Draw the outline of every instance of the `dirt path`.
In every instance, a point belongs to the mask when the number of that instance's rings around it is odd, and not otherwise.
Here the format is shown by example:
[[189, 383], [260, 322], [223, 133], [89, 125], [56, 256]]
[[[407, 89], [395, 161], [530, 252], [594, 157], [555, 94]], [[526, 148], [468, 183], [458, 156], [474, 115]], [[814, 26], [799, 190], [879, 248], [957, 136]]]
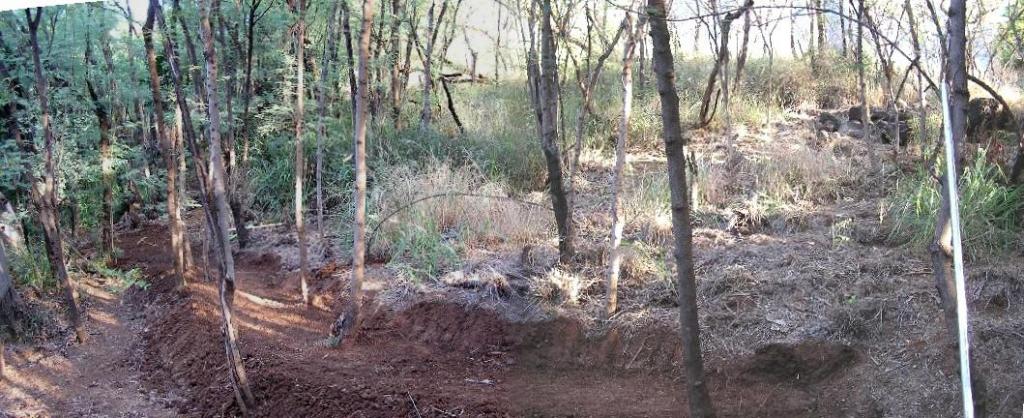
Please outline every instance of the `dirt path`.
[[63, 416], [86, 417], [116, 416], [123, 417], [165, 417], [176, 416], [173, 411], [163, 406], [166, 402], [154, 392], [142, 389], [142, 372], [138, 364], [131, 360], [139, 357], [135, 351], [141, 349], [140, 333], [143, 327], [142, 320], [121, 303], [120, 295], [110, 292], [105, 284], [92, 278], [78, 283], [81, 297], [87, 307], [86, 331], [89, 337], [86, 343], [78, 344], [70, 340], [42, 345], [10, 345], [6, 354], [8, 362], [5, 378], [0, 385], [0, 416]]

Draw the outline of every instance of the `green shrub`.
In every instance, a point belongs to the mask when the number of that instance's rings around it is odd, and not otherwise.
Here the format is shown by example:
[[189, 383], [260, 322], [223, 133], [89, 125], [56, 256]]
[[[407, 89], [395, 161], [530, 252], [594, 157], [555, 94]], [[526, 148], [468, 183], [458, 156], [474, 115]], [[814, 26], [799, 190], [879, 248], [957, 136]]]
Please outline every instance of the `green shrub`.
[[26, 242], [26, 247], [22, 250], [8, 251], [11, 273], [15, 280], [17, 285], [30, 287], [40, 292], [50, 291], [56, 287], [56, 281], [53, 276], [46, 250], [43, 242]]
[[[1024, 187], [1006, 185], [1004, 175], [998, 167], [989, 164], [984, 153], [979, 153], [972, 164], [964, 169], [959, 188], [962, 238], [966, 254], [974, 258], [987, 253], [1008, 251], [1020, 246], [1021, 215], [1024, 210]], [[936, 214], [941, 204], [941, 186], [923, 169], [910, 177], [903, 179], [897, 186], [894, 196], [889, 203], [889, 212], [891, 219], [890, 240], [924, 248], [933, 240]]]

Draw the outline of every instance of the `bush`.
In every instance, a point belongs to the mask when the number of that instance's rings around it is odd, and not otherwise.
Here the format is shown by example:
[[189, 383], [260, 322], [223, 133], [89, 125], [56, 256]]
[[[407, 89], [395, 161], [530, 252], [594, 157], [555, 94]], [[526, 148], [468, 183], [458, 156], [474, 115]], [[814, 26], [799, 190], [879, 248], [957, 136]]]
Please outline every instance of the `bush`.
[[[966, 255], [975, 258], [985, 253], [1009, 251], [1020, 247], [1021, 215], [1024, 210], [1024, 188], [1005, 184], [1005, 174], [997, 167], [989, 164], [984, 153], [979, 153], [972, 164], [964, 169], [959, 188], [962, 237]], [[904, 179], [898, 184], [894, 196], [889, 203], [889, 212], [891, 219], [890, 240], [923, 248], [933, 241], [936, 214], [941, 204], [941, 187], [928, 172], [922, 169], [910, 177]]]

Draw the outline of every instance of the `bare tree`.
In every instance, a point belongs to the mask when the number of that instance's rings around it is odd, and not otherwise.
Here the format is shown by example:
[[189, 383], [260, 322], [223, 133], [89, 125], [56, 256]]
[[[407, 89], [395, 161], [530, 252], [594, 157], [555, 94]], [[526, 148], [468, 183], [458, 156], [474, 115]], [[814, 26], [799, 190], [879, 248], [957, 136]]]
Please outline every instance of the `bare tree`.
[[234, 261], [228, 234], [229, 226], [229, 211], [226, 184], [226, 174], [220, 135], [220, 118], [216, 83], [218, 79], [217, 60], [210, 20], [211, 8], [219, 8], [219, 0], [200, 0], [200, 33], [204, 47], [208, 119], [209, 119], [208, 147], [209, 163], [209, 190], [213, 203], [206, 206], [214, 237], [214, 247], [218, 257], [217, 263], [220, 280], [219, 296], [223, 321], [223, 332], [229, 372], [237, 403], [245, 415], [255, 405], [255, 399], [249, 385], [237, 340], [237, 332], [233, 324], [233, 304], [236, 281]]
[[665, 0], [649, 0], [647, 10], [653, 47], [654, 68], [661, 104], [664, 141], [671, 199], [673, 234], [675, 238], [674, 253], [677, 271], [680, 318], [690, 415], [696, 418], [713, 417], [714, 413], [705, 378], [703, 360], [701, 350], [699, 321], [697, 309], [695, 277], [693, 262], [692, 231], [689, 194], [687, 183], [687, 158], [684, 151], [685, 145], [680, 118], [679, 100], [675, 85], [675, 73], [666, 13]]
[[[923, 76], [923, 71], [916, 71], [917, 79], [918, 119], [919, 142], [922, 147], [927, 143], [927, 134], [926, 130], [927, 124], [926, 105], [925, 90]], [[904, 5], [905, 13], [907, 14], [910, 33], [914, 56], [914, 60], [919, 62], [922, 57], [919, 37], [913, 8], [910, 0], [906, 0]]]
[[367, 132], [368, 80], [370, 34], [373, 22], [374, 0], [364, 0], [363, 4], [361, 29], [359, 47], [359, 76], [357, 98], [357, 107], [354, 139], [356, 175], [354, 197], [355, 202], [353, 250], [353, 266], [350, 282], [351, 297], [346, 307], [331, 328], [331, 337], [335, 343], [340, 343], [349, 332], [358, 328], [362, 305], [362, 287], [365, 271], [366, 245], [366, 189], [367, 171], [365, 141]]
[[57, 196], [58, 182], [56, 176], [57, 171], [55, 154], [56, 140], [52, 131], [47, 81], [44, 76], [38, 33], [43, 14], [42, 8], [37, 8], [34, 17], [30, 8], [25, 10], [29, 33], [37, 95], [40, 111], [40, 121], [43, 129], [44, 141], [44, 167], [42, 179], [32, 186], [32, 197], [37, 207], [39, 219], [44, 231], [44, 237], [52, 272], [62, 289], [68, 308], [68, 315], [79, 342], [84, 342], [85, 338], [74, 284], [68, 275], [64, 258], [63, 237], [58, 212], [59, 202]]
[[858, 78], [860, 98], [860, 102], [862, 110], [862, 132], [865, 139], [869, 137], [870, 109], [868, 106], [867, 101], [865, 70], [864, 49], [864, 28], [866, 24], [865, 15], [865, 5], [864, 0], [858, 0], [857, 8], [857, 49], [858, 71]]
[[[720, 21], [719, 45], [715, 61], [703, 94], [698, 119], [698, 126], [705, 126], [710, 123], [713, 117], [714, 96], [719, 75], [723, 77], [721, 89], [724, 102], [728, 102], [728, 82], [729, 40], [729, 34], [732, 22], [746, 13], [753, 5], [753, 0], [747, 0], [742, 7], [725, 14]], [[713, 7], [714, 11], [718, 7]]]
[[166, 179], [168, 220], [171, 239], [172, 252], [174, 256], [175, 277], [179, 287], [186, 286], [185, 269], [184, 236], [185, 226], [180, 209], [177, 180], [178, 170], [178, 151], [175, 143], [169, 135], [169, 131], [164, 120], [164, 111], [162, 94], [160, 90], [160, 81], [153, 39], [153, 31], [156, 13], [156, 9], [160, 7], [159, 0], [150, 0], [145, 23], [142, 30], [149, 74], [149, 81], [157, 129], [158, 142], [162, 144], [164, 149], [164, 158], [167, 171]]

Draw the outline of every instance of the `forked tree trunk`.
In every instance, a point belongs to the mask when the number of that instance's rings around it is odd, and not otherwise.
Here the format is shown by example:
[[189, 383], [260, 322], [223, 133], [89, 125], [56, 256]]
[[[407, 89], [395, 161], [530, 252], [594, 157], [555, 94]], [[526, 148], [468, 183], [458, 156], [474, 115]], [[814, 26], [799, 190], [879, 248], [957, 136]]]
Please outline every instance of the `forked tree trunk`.
[[427, 17], [427, 38], [423, 53], [423, 82], [422, 107], [420, 121], [420, 127], [423, 131], [429, 129], [432, 122], [432, 98], [433, 78], [432, 59], [440, 22], [444, 15], [448, 4], [447, 0], [442, 0], [441, 12], [435, 15], [436, 2], [432, 0]]
[[674, 241], [674, 254], [677, 270], [680, 322], [690, 415], [695, 418], [712, 417], [714, 413], [705, 379], [704, 368], [701, 350], [699, 321], [697, 307], [695, 277], [693, 262], [691, 211], [687, 181], [687, 163], [684, 149], [685, 145], [680, 119], [679, 99], [676, 91], [674, 66], [667, 23], [667, 15], [664, 0], [648, 0], [648, 11], [652, 43], [654, 47], [653, 57], [659, 95], [661, 100], [663, 131], [670, 190]]
[[627, 14], [624, 24], [625, 31], [627, 35], [624, 48], [621, 75], [623, 90], [622, 101], [623, 105], [615, 151], [615, 160], [611, 185], [612, 199], [612, 224], [609, 251], [610, 260], [607, 280], [606, 315], [610, 317], [617, 311], [617, 297], [621, 266], [622, 256], [620, 248], [625, 221], [622, 204], [622, 193], [627, 155], [626, 151], [633, 99], [633, 63], [635, 59], [635, 50], [638, 36], [642, 36], [643, 27], [646, 20], [646, 15], [641, 15], [641, 22], [635, 29], [633, 14]]
[[553, 205], [559, 238], [559, 262], [568, 266], [574, 258], [574, 231], [572, 213], [563, 184], [562, 165], [558, 140], [558, 77], [554, 35], [551, 23], [551, 0], [542, 0], [541, 33], [541, 71], [539, 83], [542, 142], [542, 148], [546, 163], [550, 193]]
[[[937, 215], [934, 239], [929, 248], [931, 254], [932, 266], [943, 312], [945, 317], [950, 346], [955, 348], [958, 344], [957, 304], [953, 260], [951, 211], [951, 203], [949, 199], [949, 187], [957, 183], [962, 172], [962, 167], [959, 163], [959, 146], [966, 137], [967, 109], [969, 98], [966, 47], [966, 0], [951, 0], [948, 12], [948, 50], [946, 80], [949, 91], [949, 130], [952, 134], [953, 152], [956, 178], [950, 179], [945, 176], [941, 179], [942, 187], [941, 205]], [[975, 412], [977, 416], [985, 416], [985, 395], [984, 380], [971, 361], [971, 383], [974, 388]]]
[[167, 171], [166, 180], [167, 195], [168, 227], [171, 237], [172, 252], [174, 259], [175, 278], [179, 287], [184, 287], [186, 283], [185, 272], [185, 256], [183, 244], [185, 226], [180, 212], [177, 179], [178, 170], [177, 149], [175, 143], [169, 135], [169, 131], [164, 120], [164, 110], [155, 50], [153, 42], [153, 30], [156, 13], [156, 8], [160, 7], [159, 0], [150, 0], [145, 23], [142, 30], [149, 74], [149, 81], [157, 129], [158, 143], [162, 144], [164, 150], [163, 155]]
[[249, 385], [237, 340], [237, 332], [233, 324], [233, 303], [236, 284], [235, 268], [228, 231], [229, 227], [229, 211], [226, 184], [226, 176], [220, 134], [220, 119], [216, 83], [218, 77], [216, 52], [214, 48], [212, 29], [210, 23], [211, 8], [219, 7], [219, 0], [200, 0], [201, 23], [200, 32], [204, 46], [206, 77], [207, 105], [209, 124], [209, 182], [212, 205], [206, 206], [213, 224], [214, 247], [218, 257], [218, 270], [220, 278], [219, 295], [223, 322], [228, 369], [238, 405], [245, 415], [254, 406], [255, 401]]
[[326, 84], [329, 80], [333, 66], [331, 61], [336, 49], [336, 35], [335, 25], [338, 15], [338, 2], [348, 0], [332, 0], [326, 26], [327, 44], [321, 61], [321, 72], [317, 87], [318, 117], [316, 139], [315, 173], [317, 208], [317, 228], [318, 234], [322, 240], [325, 235], [323, 221], [324, 214], [323, 181], [323, 140], [326, 135], [325, 121], [328, 103]]
[[340, 343], [349, 332], [358, 328], [362, 304], [362, 286], [365, 272], [366, 244], [366, 188], [367, 172], [365, 142], [367, 130], [367, 106], [368, 80], [370, 32], [373, 22], [374, 0], [364, 0], [359, 48], [359, 74], [354, 139], [356, 175], [354, 197], [355, 202], [353, 254], [350, 288], [351, 296], [346, 307], [331, 328], [331, 338], [336, 343]]
[[44, 136], [44, 169], [42, 179], [33, 185], [32, 196], [38, 210], [40, 224], [43, 228], [46, 247], [53, 275], [60, 285], [68, 308], [68, 315], [79, 342], [84, 342], [85, 334], [82, 323], [74, 285], [67, 273], [64, 257], [63, 239], [58, 212], [59, 204], [56, 193], [58, 186], [56, 175], [57, 171], [55, 154], [56, 140], [52, 131], [46, 78], [44, 77], [38, 35], [38, 31], [42, 16], [42, 8], [37, 8], [34, 18], [29, 8], [25, 10], [29, 31], [37, 95], [41, 115], [40, 119]]
[[294, 128], [294, 150], [295, 154], [294, 177], [294, 206], [295, 226], [298, 243], [300, 284], [302, 299], [306, 305], [310, 303], [307, 279], [308, 271], [308, 257], [307, 242], [304, 218], [304, 169], [305, 161], [303, 140], [304, 104], [305, 91], [304, 86], [305, 73], [304, 44], [305, 29], [304, 8], [305, 0], [292, 0], [293, 8], [297, 16], [297, 24], [295, 32], [296, 64], [296, 75], [295, 106], [293, 118]]

